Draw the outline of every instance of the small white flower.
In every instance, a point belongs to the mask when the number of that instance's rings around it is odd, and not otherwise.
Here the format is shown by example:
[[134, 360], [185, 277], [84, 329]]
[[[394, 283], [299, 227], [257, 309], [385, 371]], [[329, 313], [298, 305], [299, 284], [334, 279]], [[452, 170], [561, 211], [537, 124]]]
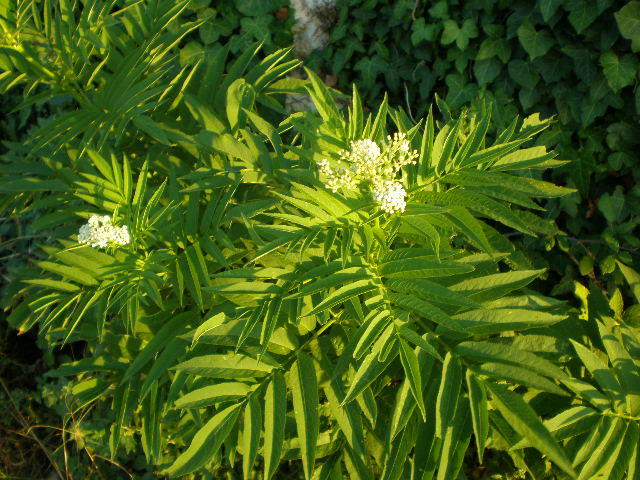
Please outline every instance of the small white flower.
[[379, 203], [382, 210], [390, 214], [392, 214], [399, 211], [404, 212], [406, 205], [406, 192], [402, 184], [399, 181], [385, 180], [384, 181], [373, 184], [372, 195], [374, 200]]
[[389, 136], [379, 145], [371, 139], [363, 139], [350, 142], [350, 149], [340, 151], [337, 165], [346, 164], [349, 168], [339, 168], [336, 172], [327, 158], [317, 162], [320, 174], [325, 177], [324, 182], [326, 187], [334, 192], [343, 189], [357, 189], [359, 185], [363, 183], [371, 185], [374, 199], [380, 203], [382, 209], [388, 213], [403, 211], [406, 205], [406, 193], [398, 176], [404, 166], [415, 163], [420, 153], [410, 150], [410, 144], [404, 133], [397, 133]]
[[90, 245], [94, 248], [105, 248], [110, 245], [116, 245], [120, 246], [127, 245], [130, 241], [130, 237], [127, 225], [119, 227], [112, 224], [110, 216], [102, 216], [94, 215], [89, 218], [86, 224], [80, 227], [78, 235], [78, 242], [82, 244], [86, 244]]

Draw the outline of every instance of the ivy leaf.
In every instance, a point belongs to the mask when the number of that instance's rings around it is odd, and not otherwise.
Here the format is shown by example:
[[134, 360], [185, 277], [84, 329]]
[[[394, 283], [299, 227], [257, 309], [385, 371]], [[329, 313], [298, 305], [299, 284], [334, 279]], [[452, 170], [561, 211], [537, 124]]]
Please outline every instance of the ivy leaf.
[[509, 76], [517, 83], [526, 88], [533, 89], [537, 84], [540, 78], [538, 74], [529, 62], [517, 59], [509, 62], [508, 67]]
[[570, 13], [568, 17], [569, 21], [576, 31], [577, 33], [581, 33], [594, 22], [600, 13], [593, 0], [571, 0], [566, 3], [566, 8]]
[[478, 53], [475, 58], [477, 61], [490, 59], [496, 56], [504, 63], [508, 62], [508, 61], [511, 56], [512, 49], [508, 41], [503, 38], [493, 38], [491, 37], [484, 40], [480, 46]]
[[614, 223], [622, 218], [625, 212], [624, 213], [625, 196], [620, 190], [616, 190], [612, 195], [606, 193], [601, 196], [598, 203], [598, 207], [599, 209], [605, 217], [608, 223]]
[[537, 31], [533, 25], [529, 22], [524, 22], [518, 29], [518, 37], [525, 50], [529, 55], [532, 60], [545, 54], [546, 54], [555, 43], [555, 41], [551, 34], [548, 30], [543, 30]]
[[375, 55], [371, 57], [363, 57], [357, 62], [353, 68], [361, 73], [363, 81], [364, 88], [371, 89], [375, 83], [379, 75], [385, 72], [389, 65], [378, 55]]
[[414, 46], [424, 41], [429, 42], [433, 42], [435, 39], [439, 29], [439, 25], [435, 24], [426, 24], [425, 19], [423, 18], [419, 18], [414, 22], [413, 22], [411, 27], [412, 31], [411, 38], [411, 42]]
[[631, 1], [614, 14], [620, 32], [623, 37], [631, 41], [632, 50], [635, 52], [640, 52], [640, 1]]
[[466, 103], [472, 100], [476, 96], [478, 89], [478, 85], [471, 83], [467, 83], [463, 74], [453, 73], [446, 76], [445, 81], [448, 88], [448, 93], [446, 97], [446, 104], [453, 110], [457, 109]]
[[449, 19], [444, 21], [444, 30], [441, 39], [441, 44], [446, 45], [453, 43], [455, 41], [456, 45], [460, 50], [464, 50], [468, 47], [469, 39], [476, 38], [478, 35], [478, 30], [472, 19], [466, 19], [460, 28], [454, 20]]
[[620, 58], [617, 54], [612, 51], [608, 51], [600, 54], [600, 65], [602, 66], [604, 74], [613, 91], [617, 92], [621, 89], [634, 83], [638, 68], [638, 61], [635, 55], [631, 54], [626, 54]]
[[594, 62], [594, 56], [592, 51], [584, 47], [576, 45], [568, 45], [561, 49], [562, 52], [572, 58], [574, 63], [574, 70], [580, 80], [590, 85], [593, 81], [597, 72], [597, 67]]
[[243, 0], [232, 2], [237, 10], [242, 14], [248, 16], [252, 16], [265, 15], [282, 6], [282, 2], [279, 0]]
[[443, 20], [449, 17], [447, 1], [445, 0], [441, 0], [428, 10], [429, 15], [437, 19]]
[[500, 61], [494, 58], [492, 58], [485, 60], [480, 60], [476, 61], [473, 70], [475, 76], [481, 86], [487, 85], [495, 80], [501, 71], [501, 65]]
[[538, 8], [542, 15], [544, 22], [548, 24], [551, 19], [555, 14], [560, 5], [562, 4], [563, 0], [538, 0]]

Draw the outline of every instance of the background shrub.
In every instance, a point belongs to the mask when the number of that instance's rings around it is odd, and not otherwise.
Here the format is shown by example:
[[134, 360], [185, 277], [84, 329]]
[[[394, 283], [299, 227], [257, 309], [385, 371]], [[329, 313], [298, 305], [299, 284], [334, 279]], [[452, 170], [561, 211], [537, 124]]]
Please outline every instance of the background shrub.
[[554, 178], [577, 188], [579, 193], [547, 204], [550, 218], [556, 218], [566, 237], [557, 239], [559, 248], [552, 249], [557, 240], [525, 242], [524, 249], [532, 260], [555, 271], [550, 286], [556, 294], [570, 292], [574, 278], [589, 277], [610, 290], [624, 284], [614, 259], [638, 267], [638, 222], [640, 199], [637, 147], [640, 142], [640, 91], [637, 87], [639, 38], [636, 26], [639, 16], [640, 2], [538, 0], [534, 2], [486, 0], [425, 2], [409, 0], [337, 0], [338, 18], [327, 49], [315, 52], [308, 65], [337, 76], [339, 89], [348, 90], [356, 82], [367, 105], [378, 105], [383, 91], [389, 92], [391, 104], [401, 106], [418, 119], [428, 110], [434, 92], [440, 95], [454, 111], [481, 97], [493, 102], [496, 125], [502, 127], [516, 114], [526, 115], [535, 112], [558, 119], [540, 141], [557, 149], [561, 158], [573, 160], [570, 166], [559, 169]]

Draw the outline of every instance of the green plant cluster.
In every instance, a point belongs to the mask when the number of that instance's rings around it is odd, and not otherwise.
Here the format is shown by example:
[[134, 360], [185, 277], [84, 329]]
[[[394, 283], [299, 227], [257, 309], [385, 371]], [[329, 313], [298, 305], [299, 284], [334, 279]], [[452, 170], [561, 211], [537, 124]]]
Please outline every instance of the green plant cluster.
[[[554, 179], [576, 187], [580, 193], [549, 203], [550, 217], [556, 218], [570, 239], [564, 238], [549, 265], [563, 279], [555, 293], [568, 292], [574, 279], [584, 276], [598, 277], [604, 285], [621, 285], [621, 277], [614, 267], [616, 258], [628, 264], [637, 263], [640, 196], [637, 149], [640, 142], [640, 91], [638, 83], [640, 36], [640, 1], [576, 0], [501, 1], [497, 0], [441, 0], [434, 2], [407, 0], [337, 0], [338, 20], [333, 28], [328, 48], [315, 53], [309, 63], [311, 67], [337, 76], [339, 88], [348, 89], [352, 83], [358, 84], [366, 104], [377, 105], [384, 91], [388, 91], [393, 105], [401, 105], [416, 118], [425, 114], [435, 92], [455, 111], [480, 97], [493, 102], [495, 125], [502, 126], [516, 114], [539, 112], [545, 117], [554, 116], [557, 121], [540, 141], [555, 148], [561, 157], [573, 160], [570, 166], [559, 170]], [[523, 247], [530, 253], [545, 252], [537, 258], [544, 263], [555, 240], [528, 242]]]
[[[342, 112], [329, 90], [310, 69], [308, 82], [285, 78], [299, 64], [283, 49], [261, 57], [255, 47], [229, 56], [229, 47], [208, 51], [196, 62], [184, 62], [185, 41], [204, 24], [190, 16], [188, 2], [92, 0], [41, 5], [25, 0], [3, 11], [0, 88], [23, 93], [23, 107], [65, 99], [66, 105], [32, 127], [24, 142], [6, 142], [0, 163], [3, 216], [32, 218], [33, 250], [27, 264], [13, 270], [2, 300], [9, 324], [19, 331], [35, 329], [50, 349], [81, 344], [85, 353], [47, 373], [70, 393], [72, 413], [94, 411], [84, 447], [116, 462], [142, 454], [154, 476], [195, 478], [416, 479], [465, 479], [464, 462], [482, 462], [497, 451], [525, 476], [536, 479], [636, 479], [640, 471], [640, 335], [633, 306], [618, 291], [606, 297], [596, 286], [575, 285], [580, 309], [535, 291], [544, 270], [533, 268], [512, 235], [553, 237], [558, 231], [541, 204], [546, 199], [563, 199], [575, 191], [542, 179], [542, 173], [568, 164], [543, 144], [552, 122], [534, 114], [498, 125], [489, 102], [457, 115], [442, 101], [440, 122], [431, 109], [419, 121], [384, 100], [374, 112], [366, 112], [356, 87]], [[351, 167], [339, 163], [364, 145], [372, 162], [389, 166], [393, 152], [415, 152], [416, 162], [404, 166], [392, 180], [398, 211], [387, 213], [365, 183], [333, 192], [318, 162], [345, 176]], [[128, 230], [128, 238], [103, 248], [80, 243], [79, 231], [95, 225], [96, 215]], [[299, 92], [302, 85], [311, 97], [318, 112], [286, 113], [283, 94]], [[619, 262], [634, 302], [640, 302], [640, 275]], [[375, 150], [398, 135], [398, 148]]]

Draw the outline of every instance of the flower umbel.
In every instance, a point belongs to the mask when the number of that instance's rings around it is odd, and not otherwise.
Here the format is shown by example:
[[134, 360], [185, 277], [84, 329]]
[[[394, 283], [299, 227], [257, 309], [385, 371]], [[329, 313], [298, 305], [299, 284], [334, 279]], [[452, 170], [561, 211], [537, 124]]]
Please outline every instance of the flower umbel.
[[406, 193], [401, 181], [397, 177], [403, 166], [416, 163], [416, 159], [419, 155], [417, 151], [411, 151], [409, 143], [404, 133], [396, 133], [392, 136], [388, 136], [381, 147], [374, 141], [370, 139], [351, 141], [349, 150], [339, 151], [339, 164], [347, 163], [348, 168], [342, 167], [335, 171], [327, 158], [317, 162], [321, 174], [326, 177], [325, 186], [335, 193], [340, 189], [348, 189], [355, 190], [363, 183], [370, 185], [373, 198], [386, 213], [393, 213], [403, 211], [406, 205], [405, 197]]
[[127, 245], [130, 241], [130, 237], [127, 225], [121, 226], [112, 225], [110, 216], [104, 216], [92, 215], [86, 224], [80, 227], [78, 235], [78, 242], [84, 244], [88, 244], [95, 248], [105, 248], [111, 245], [120, 246]]
[[405, 195], [406, 197], [406, 192], [403, 186], [399, 181], [389, 180], [373, 183], [372, 194], [374, 200], [380, 204], [381, 209], [388, 213], [394, 213], [398, 211], [404, 212], [406, 206]]

